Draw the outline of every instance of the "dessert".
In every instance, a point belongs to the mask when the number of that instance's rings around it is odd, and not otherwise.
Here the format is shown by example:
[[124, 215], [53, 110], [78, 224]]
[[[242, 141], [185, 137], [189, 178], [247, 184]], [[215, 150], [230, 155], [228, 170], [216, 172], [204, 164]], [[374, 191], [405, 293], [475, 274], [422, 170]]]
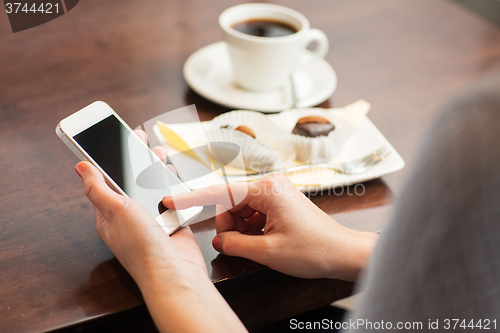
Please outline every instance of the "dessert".
[[241, 125], [235, 128], [233, 126], [227, 125], [226, 125], [219, 127], [222, 129], [234, 129], [238, 131], [248, 135], [255, 139], [256, 137], [256, 136], [253, 130], [247, 126]]
[[[285, 133], [277, 128], [273, 121], [269, 119], [266, 115], [253, 111], [240, 110], [225, 113], [216, 117], [206, 125], [205, 136], [208, 142], [231, 143], [236, 145], [241, 151], [245, 166], [243, 167], [249, 170], [264, 170], [277, 167], [284, 165], [295, 158], [295, 152], [290, 140], [290, 134]], [[212, 151], [214, 159], [223, 161], [227, 160], [224, 150], [232, 150], [224, 144]]]
[[254, 131], [248, 127], [243, 125], [237, 126], [235, 130], [239, 131], [248, 135], [252, 137], [252, 138], [256, 138]]
[[314, 137], [327, 136], [336, 127], [325, 118], [317, 115], [313, 115], [300, 118], [297, 122], [292, 132], [294, 134], [295, 134], [307, 137]]
[[335, 125], [332, 124], [330, 116], [326, 115], [324, 111], [320, 110], [314, 110], [315, 114], [310, 114], [313, 112], [306, 110], [296, 110], [297, 120], [294, 127], [291, 132], [291, 140], [296, 153], [297, 160], [306, 163], [319, 163], [328, 161], [333, 157], [335, 150], [334, 146], [335, 144], [334, 133]]

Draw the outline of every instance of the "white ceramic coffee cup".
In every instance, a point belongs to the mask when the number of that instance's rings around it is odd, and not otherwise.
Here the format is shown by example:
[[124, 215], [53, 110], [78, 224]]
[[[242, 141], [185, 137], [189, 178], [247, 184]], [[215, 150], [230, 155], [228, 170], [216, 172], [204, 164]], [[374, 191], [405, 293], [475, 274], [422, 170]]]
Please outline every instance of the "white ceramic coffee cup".
[[[259, 91], [273, 90], [284, 86], [289, 79], [292, 72], [297, 66], [301, 55], [310, 43], [317, 42], [317, 47], [313, 52], [319, 57], [324, 57], [328, 51], [329, 45], [326, 35], [320, 30], [311, 28], [308, 20], [300, 13], [292, 9], [274, 4], [250, 3], [227, 8], [219, 17], [219, 23], [224, 33], [228, 48], [236, 83], [244, 89]], [[232, 28], [234, 24], [253, 19], [265, 19], [273, 21], [283, 22], [295, 28], [297, 32], [290, 35], [279, 37], [262, 37], [245, 34]]]

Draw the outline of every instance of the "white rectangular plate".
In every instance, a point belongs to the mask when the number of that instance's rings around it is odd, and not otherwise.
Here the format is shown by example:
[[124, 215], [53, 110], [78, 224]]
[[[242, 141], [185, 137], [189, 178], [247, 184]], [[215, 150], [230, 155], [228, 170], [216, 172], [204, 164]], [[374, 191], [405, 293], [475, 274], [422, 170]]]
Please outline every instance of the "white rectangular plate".
[[[402, 169], [405, 165], [404, 160], [373, 123], [366, 116], [361, 121], [360, 125], [350, 140], [333, 162], [347, 162], [367, 155], [382, 146], [386, 146], [391, 152], [385, 159], [364, 173], [353, 175], [341, 174], [329, 169], [309, 171], [304, 171], [287, 175], [296, 186], [303, 192], [316, 192], [343, 186], [351, 185], [378, 178]], [[191, 190], [207, 187], [211, 185], [225, 183], [223, 176], [215, 172], [197, 159], [186, 154], [182, 159], [182, 165], [189, 164], [189, 170], [176, 164], [174, 158], [173, 163], [177, 168], [179, 176]], [[165, 147], [169, 157], [182, 152], [168, 144], [160, 132], [157, 125], [154, 125], [154, 131], [159, 140]], [[195, 133], [201, 124], [193, 123], [169, 125], [173, 130], [182, 128], [182, 132]], [[232, 176], [230, 182], [246, 181], [245, 175], [240, 178]], [[270, 119], [279, 115], [269, 115]]]

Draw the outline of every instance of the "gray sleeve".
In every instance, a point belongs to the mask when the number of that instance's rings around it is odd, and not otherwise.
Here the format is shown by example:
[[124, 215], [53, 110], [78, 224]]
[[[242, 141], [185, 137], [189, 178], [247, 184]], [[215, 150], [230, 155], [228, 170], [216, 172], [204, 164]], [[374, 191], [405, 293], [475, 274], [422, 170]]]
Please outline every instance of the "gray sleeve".
[[[478, 87], [449, 106], [429, 131], [418, 158], [418, 162], [398, 202], [390, 220], [384, 229], [360, 284], [364, 293], [355, 312], [351, 314], [351, 321], [391, 322], [393, 330], [398, 322], [422, 322], [420, 332], [428, 330], [429, 321], [439, 320], [439, 331], [443, 331], [444, 319], [465, 319], [468, 325], [472, 318], [476, 324], [479, 319], [497, 320], [500, 327], [500, 80], [495, 78]], [[366, 332], [382, 330], [363, 326], [351, 332]]]

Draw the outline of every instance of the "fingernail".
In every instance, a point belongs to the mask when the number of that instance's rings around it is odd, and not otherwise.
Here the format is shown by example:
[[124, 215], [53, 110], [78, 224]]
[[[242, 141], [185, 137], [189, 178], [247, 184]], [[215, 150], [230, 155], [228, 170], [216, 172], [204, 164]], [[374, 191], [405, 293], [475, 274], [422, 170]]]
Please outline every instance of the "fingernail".
[[162, 200], [163, 203], [166, 204], [170, 203], [171, 200], [172, 202], [172, 196], [164, 196]]
[[217, 252], [222, 252], [221, 249], [221, 245], [220, 247], [221, 240], [219, 235], [217, 235], [213, 238], [212, 243], [212, 244], [215, 250], [219, 251]]
[[75, 166], [75, 170], [80, 177], [82, 177], [85, 172], [86, 172], [87, 168], [86, 164], [82, 162], [80, 162]]

